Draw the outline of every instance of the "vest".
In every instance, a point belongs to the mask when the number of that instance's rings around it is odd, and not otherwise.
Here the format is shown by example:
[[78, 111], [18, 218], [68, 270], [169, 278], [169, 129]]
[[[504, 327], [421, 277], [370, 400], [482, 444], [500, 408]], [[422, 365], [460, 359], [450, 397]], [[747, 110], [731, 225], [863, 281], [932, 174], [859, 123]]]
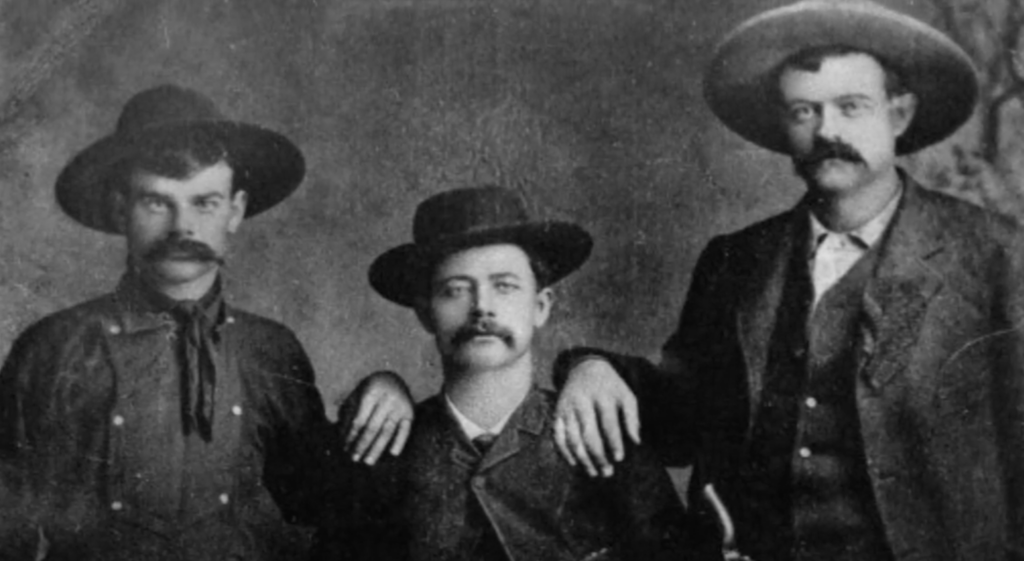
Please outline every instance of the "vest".
[[760, 412], [755, 420], [749, 452], [741, 475], [744, 524], [738, 528], [742, 551], [760, 561], [806, 560], [885, 561], [892, 558], [879, 518], [866, 466], [856, 404], [858, 321], [863, 293], [877, 261], [878, 245], [863, 256], [838, 283], [825, 293], [812, 313], [813, 289], [805, 253], [799, 244], [790, 263], [770, 346]]

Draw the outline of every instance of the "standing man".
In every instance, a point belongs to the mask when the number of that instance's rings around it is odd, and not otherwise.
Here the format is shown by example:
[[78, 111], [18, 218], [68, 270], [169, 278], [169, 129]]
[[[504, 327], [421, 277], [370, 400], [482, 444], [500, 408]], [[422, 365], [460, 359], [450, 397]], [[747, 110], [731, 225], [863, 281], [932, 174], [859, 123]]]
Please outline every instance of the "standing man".
[[[756, 560], [837, 559], [854, 561], [1024, 559], [1024, 349], [1021, 329], [1024, 248], [1017, 245], [1017, 229], [1006, 220], [926, 189], [896, 166], [896, 158], [944, 139], [970, 117], [976, 96], [975, 70], [965, 53], [944, 35], [918, 21], [868, 1], [809, 0], [767, 12], [740, 25], [721, 42], [704, 80], [711, 111], [741, 136], [768, 149], [789, 154], [808, 191], [794, 209], [738, 232], [713, 239], [698, 261], [676, 332], [666, 341], [659, 369], [642, 360], [582, 349], [561, 358], [571, 370], [561, 398], [556, 435], [569, 459], [609, 473], [602, 435], [616, 458], [622, 455], [619, 415], [623, 411], [628, 434], [636, 438], [638, 404], [647, 438], [680, 464], [696, 463], [693, 485], [695, 505], [705, 484], [712, 483], [734, 515], [740, 548]], [[635, 400], [609, 365], [620, 371], [636, 392]]]
[[[535, 387], [534, 341], [550, 316], [553, 300], [552, 285], [575, 270], [590, 256], [591, 238], [579, 225], [563, 222], [530, 220], [520, 196], [513, 191], [491, 186], [451, 190], [431, 197], [418, 207], [414, 221], [414, 242], [395, 247], [381, 255], [370, 268], [370, 283], [386, 299], [413, 309], [425, 329], [435, 337], [445, 377], [442, 392], [417, 405], [417, 418], [406, 453], [371, 471], [370, 476], [385, 476], [361, 485], [366, 504], [355, 524], [365, 523], [374, 511], [385, 513], [379, 529], [326, 533], [318, 559], [511, 561], [689, 559], [684, 549], [684, 512], [670, 480], [650, 450], [638, 446], [612, 479], [593, 479], [562, 461], [550, 436], [555, 395]], [[343, 552], [362, 545], [362, 551], [346, 556]]]
[[[258, 126], [228, 120], [200, 93], [175, 86], [162, 86], [139, 93], [126, 104], [114, 132], [78, 154], [59, 176], [55, 191], [61, 208], [82, 225], [127, 238], [128, 267], [115, 292], [44, 318], [18, 337], [0, 374], [0, 478], [4, 490], [0, 528], [0, 552], [5, 559], [194, 561], [293, 559], [299, 552], [283, 540], [283, 520], [318, 523], [325, 456], [342, 452], [341, 435], [328, 423], [309, 359], [291, 331], [276, 322], [238, 310], [229, 305], [220, 272], [230, 240], [245, 218], [266, 211], [291, 194], [304, 178], [304, 159], [286, 137]], [[407, 427], [412, 413], [392, 401], [380, 406], [391, 428]], [[398, 430], [394, 448], [401, 448], [404, 430]], [[385, 377], [380, 383], [388, 388], [396, 382]]]

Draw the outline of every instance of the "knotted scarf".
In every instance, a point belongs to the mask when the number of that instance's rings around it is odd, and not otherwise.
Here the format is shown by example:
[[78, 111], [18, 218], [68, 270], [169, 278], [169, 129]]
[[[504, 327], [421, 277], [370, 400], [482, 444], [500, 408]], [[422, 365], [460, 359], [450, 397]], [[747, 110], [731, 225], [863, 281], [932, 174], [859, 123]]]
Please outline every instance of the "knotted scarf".
[[214, 412], [216, 380], [216, 368], [214, 360], [215, 314], [207, 314], [200, 302], [190, 301], [182, 301], [175, 304], [171, 312], [179, 328], [182, 362], [181, 391], [181, 402], [184, 434], [188, 435], [195, 431], [207, 442], [211, 441]]

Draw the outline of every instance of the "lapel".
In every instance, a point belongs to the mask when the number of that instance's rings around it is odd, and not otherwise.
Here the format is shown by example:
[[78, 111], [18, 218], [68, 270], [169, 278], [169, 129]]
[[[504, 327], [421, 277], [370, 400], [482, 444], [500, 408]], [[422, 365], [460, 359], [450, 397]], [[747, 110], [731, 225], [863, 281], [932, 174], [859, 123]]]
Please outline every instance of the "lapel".
[[750, 252], [744, 254], [751, 260], [746, 290], [741, 293], [737, 306], [737, 331], [748, 374], [749, 400], [752, 418], [758, 407], [763, 386], [770, 340], [775, 323], [790, 262], [793, 252], [805, 247], [800, 238], [809, 236], [805, 207], [802, 203], [780, 216], [772, 229], [756, 237]]
[[[875, 271], [864, 292], [860, 336], [862, 349], [861, 374], [870, 386], [877, 389], [891, 381], [894, 375], [905, 368], [930, 300], [942, 285], [942, 277], [931, 260], [942, 253], [945, 231], [917, 182], [901, 172], [905, 187], [900, 206], [883, 239]], [[748, 255], [751, 260], [748, 289], [741, 296], [737, 305], [738, 336], [747, 368], [752, 416], [758, 408], [767, 362], [768, 350], [793, 252], [805, 247], [802, 240], [809, 236], [805, 206], [799, 204], [781, 217], [774, 228], [757, 237]]]
[[547, 406], [543, 395], [539, 389], [533, 387], [524, 400], [510, 418], [486, 455], [481, 459], [476, 449], [460, 428], [457, 421], [448, 412], [442, 396], [437, 401], [435, 414], [443, 415], [445, 428], [443, 441], [448, 449], [447, 457], [458, 466], [480, 473], [487, 471], [513, 458], [532, 443], [535, 438], [543, 434], [547, 417]]
[[542, 393], [536, 388], [532, 388], [523, 402], [510, 419], [480, 464], [479, 471], [484, 472], [514, 457], [531, 444], [535, 438], [543, 434], [547, 417], [547, 407]]
[[944, 282], [934, 259], [943, 252], [945, 229], [922, 192], [922, 188], [912, 179], [904, 175], [904, 198], [883, 241], [875, 273], [864, 291], [860, 336], [862, 349], [860, 371], [862, 379], [876, 391], [891, 381], [895, 375], [905, 369], [916, 341], [929, 303]]

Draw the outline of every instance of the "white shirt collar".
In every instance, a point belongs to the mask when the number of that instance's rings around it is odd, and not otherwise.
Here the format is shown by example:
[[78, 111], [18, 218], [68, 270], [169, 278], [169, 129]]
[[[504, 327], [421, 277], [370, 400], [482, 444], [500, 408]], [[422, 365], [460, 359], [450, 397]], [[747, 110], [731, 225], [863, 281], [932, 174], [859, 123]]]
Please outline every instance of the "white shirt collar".
[[486, 434], [499, 435], [511, 417], [518, 407], [514, 408], [494, 425], [490, 429], [481, 427], [463, 414], [455, 405], [446, 393], [444, 393], [444, 399], [450, 411], [464, 433], [471, 441], [480, 436]]
[[881, 211], [867, 222], [856, 229], [846, 232], [834, 232], [825, 227], [813, 214], [809, 212], [811, 227], [811, 241], [812, 255], [823, 239], [829, 235], [845, 235], [863, 244], [868, 248], [872, 247], [880, 239], [891, 222], [897, 210], [903, 194], [903, 187], [897, 192]]

